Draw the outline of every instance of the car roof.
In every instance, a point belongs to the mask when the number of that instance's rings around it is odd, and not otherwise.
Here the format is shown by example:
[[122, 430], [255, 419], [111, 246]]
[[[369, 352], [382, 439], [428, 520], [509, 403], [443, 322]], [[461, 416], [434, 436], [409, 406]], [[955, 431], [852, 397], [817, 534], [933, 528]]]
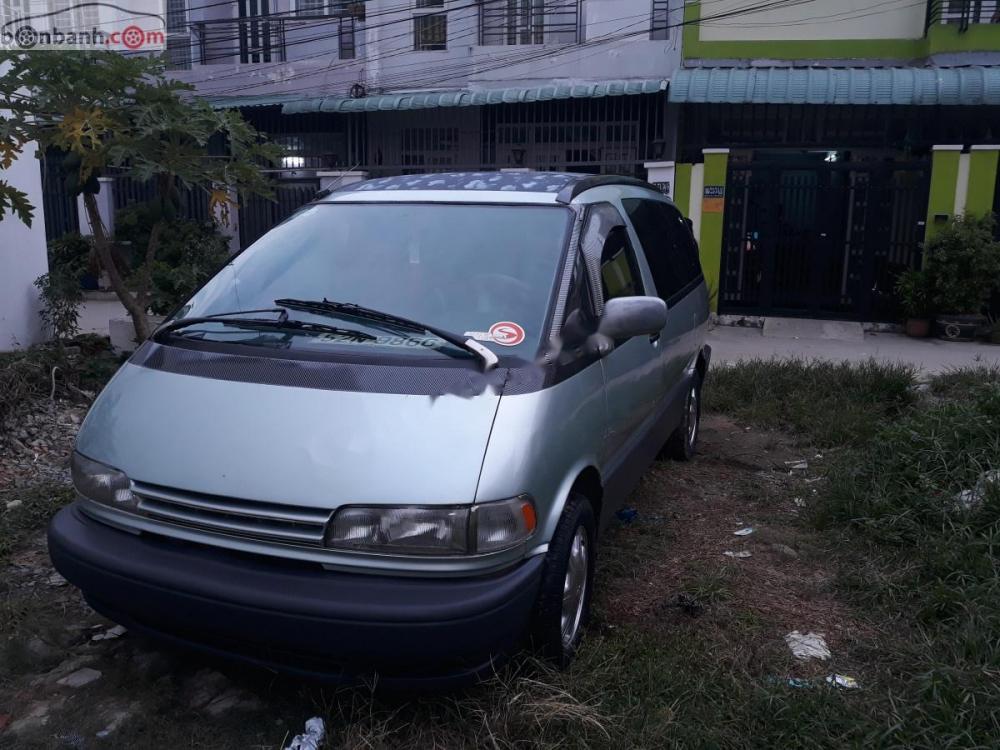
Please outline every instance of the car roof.
[[377, 178], [344, 186], [321, 199], [328, 202], [381, 201], [441, 201], [562, 204], [568, 204], [585, 190], [605, 185], [625, 185], [644, 188], [658, 192], [651, 184], [630, 177], [557, 172], [464, 172], [419, 174]]

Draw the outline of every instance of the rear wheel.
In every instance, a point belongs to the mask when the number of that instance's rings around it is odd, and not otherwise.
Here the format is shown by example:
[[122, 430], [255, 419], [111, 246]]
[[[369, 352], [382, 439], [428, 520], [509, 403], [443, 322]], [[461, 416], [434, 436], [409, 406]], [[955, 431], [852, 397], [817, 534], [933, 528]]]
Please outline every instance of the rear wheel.
[[681, 422], [672, 434], [664, 447], [664, 454], [668, 457], [683, 461], [689, 460], [695, 455], [700, 431], [701, 396], [701, 377], [697, 369], [692, 376], [685, 398], [684, 409]]
[[592, 508], [588, 499], [579, 493], [572, 493], [549, 547], [543, 572], [538, 605], [532, 628], [532, 636], [535, 646], [562, 668], [568, 665], [576, 651], [585, 625], [588, 621], [593, 580], [596, 525]]

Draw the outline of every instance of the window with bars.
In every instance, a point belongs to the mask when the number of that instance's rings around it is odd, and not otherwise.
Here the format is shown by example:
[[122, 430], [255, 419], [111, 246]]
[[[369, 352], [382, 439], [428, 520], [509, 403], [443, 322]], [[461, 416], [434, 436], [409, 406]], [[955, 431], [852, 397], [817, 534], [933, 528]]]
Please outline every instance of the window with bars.
[[295, 8], [297, 16], [319, 16], [326, 14], [326, 0], [296, 0]]
[[481, 0], [480, 11], [480, 44], [485, 45], [524, 45], [574, 43], [580, 41], [580, 0]]
[[414, 51], [438, 51], [447, 49], [447, 13], [426, 13], [414, 16]]
[[669, 40], [670, 36], [670, 4], [669, 0], [652, 0], [650, 36], [651, 40]]
[[169, 67], [173, 69], [189, 69], [191, 65], [191, 37], [188, 31], [186, 4], [185, 0], [167, 0], [166, 5], [166, 58]]

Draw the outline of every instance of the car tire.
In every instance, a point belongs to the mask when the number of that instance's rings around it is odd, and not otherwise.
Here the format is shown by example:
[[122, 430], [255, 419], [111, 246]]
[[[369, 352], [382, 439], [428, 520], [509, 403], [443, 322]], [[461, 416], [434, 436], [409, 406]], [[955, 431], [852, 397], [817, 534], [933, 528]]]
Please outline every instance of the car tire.
[[696, 370], [692, 376], [685, 396], [682, 420], [665, 444], [663, 454], [667, 457], [682, 461], [688, 461], [693, 458], [697, 450], [697, 445], [700, 434], [701, 400], [701, 374]]
[[560, 668], [566, 668], [575, 654], [588, 619], [593, 586], [596, 525], [593, 509], [588, 499], [580, 493], [572, 492], [549, 546], [543, 570], [537, 607], [531, 630], [532, 642], [537, 649]]

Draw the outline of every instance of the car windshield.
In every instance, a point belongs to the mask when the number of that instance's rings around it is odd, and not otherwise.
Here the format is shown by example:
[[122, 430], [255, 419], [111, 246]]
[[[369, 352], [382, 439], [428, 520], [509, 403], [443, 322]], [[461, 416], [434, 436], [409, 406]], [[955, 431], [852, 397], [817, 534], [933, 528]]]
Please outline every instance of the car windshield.
[[364, 351], [382, 347], [394, 352], [438, 352], [458, 357], [470, 355], [429, 332], [403, 328], [370, 316], [318, 309], [324, 302], [351, 303], [405, 318], [484, 343], [497, 353], [532, 358], [539, 346], [572, 218], [570, 210], [557, 206], [376, 203], [358, 204], [318, 203], [272, 230], [227, 265], [180, 310], [173, 320], [271, 308], [296, 301], [311, 301], [320, 305], [288, 305], [294, 319], [332, 324], [374, 335], [374, 339], [277, 326], [242, 326], [237, 322], [195, 322], [171, 334], [187, 338], [316, 352], [342, 346]]

